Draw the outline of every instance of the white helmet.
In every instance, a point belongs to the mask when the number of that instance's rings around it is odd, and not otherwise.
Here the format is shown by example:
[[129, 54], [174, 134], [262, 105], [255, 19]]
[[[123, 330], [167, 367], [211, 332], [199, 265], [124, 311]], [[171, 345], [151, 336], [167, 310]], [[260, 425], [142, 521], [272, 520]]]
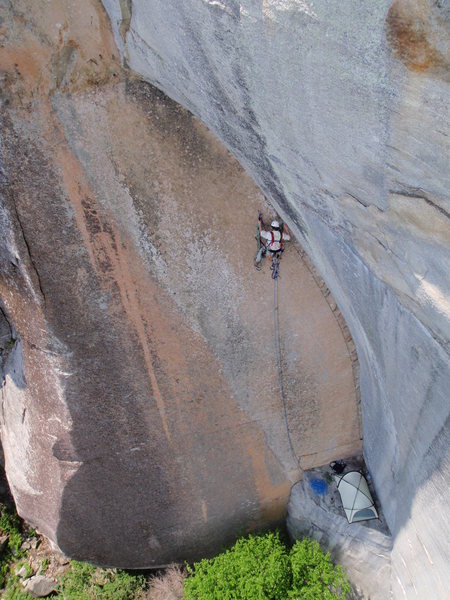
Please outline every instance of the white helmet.
[[280, 226], [279, 222], [276, 220], [275, 220], [271, 222], [271, 227], [274, 228], [279, 228]]

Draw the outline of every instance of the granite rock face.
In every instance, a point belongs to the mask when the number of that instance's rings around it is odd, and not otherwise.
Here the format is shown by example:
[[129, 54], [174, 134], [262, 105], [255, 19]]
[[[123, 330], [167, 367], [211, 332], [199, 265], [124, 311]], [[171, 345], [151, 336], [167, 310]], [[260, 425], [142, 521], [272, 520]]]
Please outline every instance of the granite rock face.
[[253, 268], [257, 209], [268, 219], [275, 214], [258, 189], [225, 147], [191, 114], [155, 88], [122, 69], [106, 15], [99, 1], [73, 3], [62, 0], [49, 3], [19, 1], [3, 6], [0, 59], [2, 68], [1, 205], [0, 267], [2, 388], [1, 432], [8, 479], [20, 514], [55, 542], [69, 556], [111, 566], [139, 568], [199, 557], [216, 551], [243, 532], [279, 522], [284, 517], [292, 484], [302, 477], [297, 458], [304, 468], [362, 451], [354, 345], [331, 296], [299, 246], [293, 242], [284, 254], [278, 287], [281, 364], [293, 453], [289, 445], [274, 353], [273, 284], [267, 264], [260, 273]]
[[395, 597], [447, 597], [449, 586], [449, 517], [448, 506], [449, 460], [449, 389], [450, 271], [448, 103], [449, 91], [449, 10], [445, 3], [428, 0], [363, 1], [289, 0], [179, 2], [175, 0], [130, 1], [104, 0], [125, 63], [193, 112], [227, 145], [289, 224], [330, 287], [352, 333], [360, 358], [364, 452], [394, 539], [392, 589]]

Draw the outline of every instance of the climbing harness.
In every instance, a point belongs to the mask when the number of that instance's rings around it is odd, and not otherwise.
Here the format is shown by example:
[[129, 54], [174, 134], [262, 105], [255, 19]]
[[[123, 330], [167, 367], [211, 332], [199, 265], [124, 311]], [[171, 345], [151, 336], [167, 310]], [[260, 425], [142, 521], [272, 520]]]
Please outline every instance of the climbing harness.
[[275, 251], [272, 250], [272, 252], [282, 252], [283, 250], [283, 233], [284, 232], [280, 231], [280, 238], [279, 240], [275, 240], [274, 231], [271, 231], [271, 245], [275, 244], [273, 243], [275, 242], [279, 242], [280, 246], [280, 249]]
[[[274, 259], [274, 269], [272, 275], [274, 282], [273, 310], [274, 328], [274, 341], [277, 372], [281, 398], [282, 397], [284, 417], [287, 434], [290, 450], [299, 468], [301, 468], [300, 463], [300, 459], [296, 454], [293, 446], [288, 421], [286, 396], [285, 394], [282, 376], [280, 344], [279, 332], [278, 313], [278, 271], [279, 263], [278, 258], [275, 254]], [[275, 266], [277, 270], [275, 275]]]

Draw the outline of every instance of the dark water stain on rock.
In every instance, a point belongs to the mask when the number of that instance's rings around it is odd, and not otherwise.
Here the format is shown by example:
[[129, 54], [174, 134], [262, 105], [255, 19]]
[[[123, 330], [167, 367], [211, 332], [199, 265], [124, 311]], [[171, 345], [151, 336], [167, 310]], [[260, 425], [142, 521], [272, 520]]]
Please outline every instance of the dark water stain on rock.
[[55, 84], [57, 88], [67, 87], [70, 82], [70, 77], [75, 67], [79, 55], [79, 51], [76, 44], [71, 40], [68, 44], [63, 46], [53, 57], [53, 71], [55, 79]]
[[439, 2], [431, 2], [427, 0], [395, 0], [389, 9], [386, 21], [386, 34], [388, 42], [394, 53], [411, 71], [420, 72], [427, 72], [448, 79], [448, 72], [449, 60], [441, 48], [445, 48], [445, 41], [448, 37], [449, 29], [449, 20]]
[[151, 123], [153, 128], [159, 131], [163, 139], [169, 139], [174, 148], [179, 152], [181, 161], [191, 168], [197, 171], [201, 163], [206, 164], [211, 168], [216, 166], [223, 166], [223, 164], [217, 165], [215, 161], [203, 131], [199, 129], [196, 117], [149, 83], [130, 78], [126, 82], [126, 94], [128, 99], [139, 106]]

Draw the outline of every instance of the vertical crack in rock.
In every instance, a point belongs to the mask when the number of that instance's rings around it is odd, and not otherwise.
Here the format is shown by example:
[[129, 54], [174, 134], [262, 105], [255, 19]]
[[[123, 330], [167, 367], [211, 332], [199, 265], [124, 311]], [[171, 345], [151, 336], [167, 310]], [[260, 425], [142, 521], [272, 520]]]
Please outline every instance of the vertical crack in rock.
[[27, 237], [17, 206], [14, 196], [14, 194], [11, 194], [12, 198], [12, 203], [17, 222], [19, 226], [24, 243], [27, 250], [28, 257], [33, 270], [44, 306], [46, 302], [46, 298], [44, 290], [42, 284], [41, 278], [34, 259], [33, 258], [31, 248], [29, 243]]
[[123, 43], [124, 63], [127, 67], [127, 44], [126, 37], [128, 32], [130, 28], [132, 13], [132, 0], [119, 0], [122, 19], [119, 28], [119, 33], [122, 39]]
[[0, 387], [3, 387], [3, 383], [5, 375], [3, 368], [9, 349], [14, 342], [14, 338], [12, 326], [10, 322], [6, 312], [2, 306], [0, 301]]
[[0, 303], [0, 348], [4, 348], [4, 343], [12, 338], [12, 328], [6, 313], [6, 312]]

